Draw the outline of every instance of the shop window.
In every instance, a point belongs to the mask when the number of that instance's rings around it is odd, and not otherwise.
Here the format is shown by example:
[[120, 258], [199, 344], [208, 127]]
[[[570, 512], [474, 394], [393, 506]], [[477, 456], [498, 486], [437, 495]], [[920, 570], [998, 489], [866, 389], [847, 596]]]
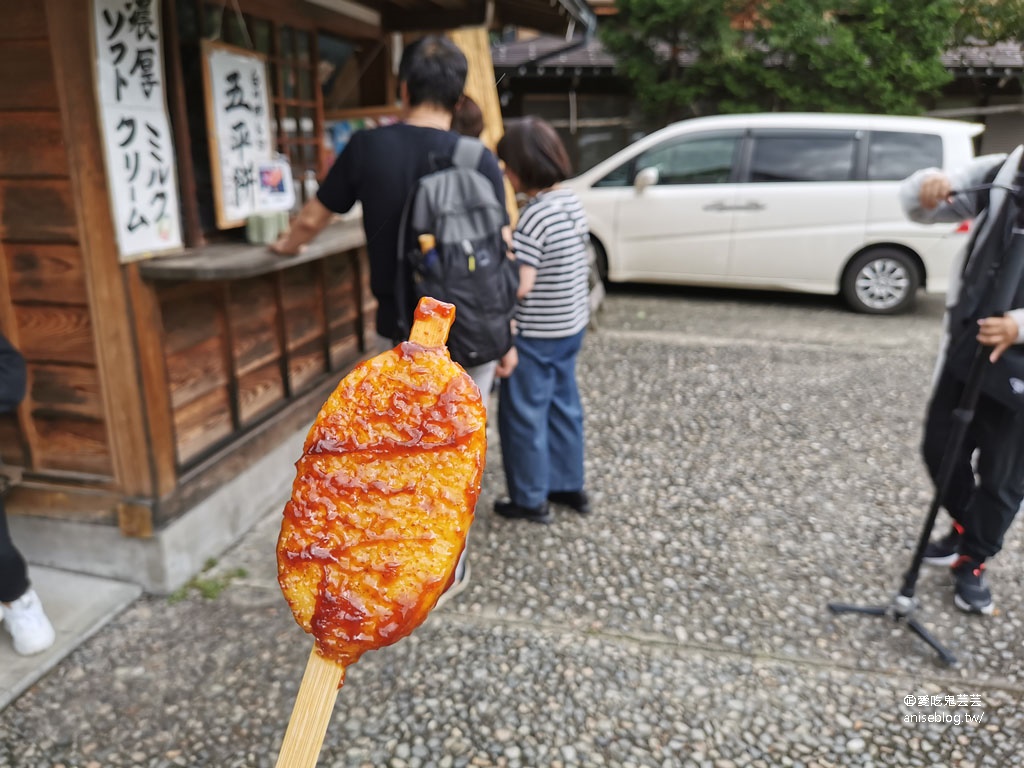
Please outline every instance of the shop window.
[[302, 183], [304, 179], [316, 179], [320, 174], [319, 149], [322, 144], [323, 129], [320, 114], [318, 79], [314, 63], [316, 56], [314, 49], [316, 38], [311, 31], [287, 26], [280, 26], [276, 28], [277, 49], [270, 59], [271, 76], [278, 148], [290, 161], [295, 179], [297, 195], [304, 198], [304, 190], [312, 188]]
[[342, 151], [352, 133], [398, 120], [399, 109], [395, 106], [384, 105], [385, 96], [394, 88], [387, 46], [381, 41], [359, 41], [349, 40], [322, 32], [318, 37], [317, 45], [319, 53], [318, 84], [323, 105], [326, 154], [324, 161], [327, 166]]
[[355, 43], [329, 34], [321, 34], [318, 38], [318, 45], [320, 53], [319, 80], [325, 111], [357, 108], [361, 106], [360, 79], [360, 61], [361, 47]]
[[208, 237], [216, 234], [210, 158], [206, 138], [207, 130], [201, 47], [201, 40], [215, 40], [247, 50], [254, 50], [266, 56], [271, 98], [271, 126], [277, 151], [287, 157], [293, 172], [298, 205], [305, 201], [305, 191], [313, 188], [302, 183], [307, 176], [315, 177], [320, 175], [323, 126], [316, 61], [316, 32], [280, 20], [239, 13], [232, 8], [216, 2], [185, 2], [178, 3], [178, 24], [188, 127], [193, 161], [192, 167], [200, 225]]
[[[205, 239], [241, 237], [240, 230], [218, 231], [215, 219], [212, 175], [207, 136], [207, 120], [203, 80], [202, 41], [217, 41], [266, 56], [271, 110], [271, 127], [276, 150], [287, 158], [292, 168], [298, 207], [314, 192], [315, 184], [304, 183], [323, 176], [335, 156], [334, 128], [337, 112], [353, 108], [367, 114], [395, 109], [387, 104], [393, 90], [388, 49], [383, 40], [350, 40], [321, 30], [291, 4], [282, 2], [280, 12], [268, 10], [264, 17], [237, 11], [237, 5], [216, 0], [178, 0], [176, 9], [185, 115], [192, 160], [191, 168], [183, 169], [196, 193], [182, 203], [197, 208], [198, 228]], [[195, 245], [197, 237], [186, 235], [190, 245]], [[325, 121], [325, 109], [332, 113]]]

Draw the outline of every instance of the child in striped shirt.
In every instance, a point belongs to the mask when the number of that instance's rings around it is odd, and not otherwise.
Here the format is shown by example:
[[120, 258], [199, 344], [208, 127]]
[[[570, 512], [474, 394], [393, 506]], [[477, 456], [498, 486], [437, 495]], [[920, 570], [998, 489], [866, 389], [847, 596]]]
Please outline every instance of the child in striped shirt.
[[495, 502], [495, 513], [505, 517], [543, 523], [552, 522], [549, 501], [586, 515], [591, 509], [584, 487], [583, 457], [584, 453], [583, 415], [576, 378], [576, 362], [589, 318], [589, 291], [588, 230], [584, 211], [575, 193], [558, 185], [571, 175], [567, 153], [555, 129], [541, 119], [529, 118], [510, 122], [496, 150], [514, 191], [527, 198], [513, 235], [513, 247], [520, 271], [519, 305], [515, 316], [517, 365], [501, 383], [498, 408], [499, 431], [509, 498]]

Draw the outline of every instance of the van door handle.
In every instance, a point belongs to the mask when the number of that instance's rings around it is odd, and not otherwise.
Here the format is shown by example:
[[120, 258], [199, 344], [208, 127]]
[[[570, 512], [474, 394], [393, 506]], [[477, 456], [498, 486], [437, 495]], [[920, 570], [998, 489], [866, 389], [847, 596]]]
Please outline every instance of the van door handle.
[[736, 211], [755, 211], [762, 210], [766, 207], [764, 205], [755, 201], [749, 201], [745, 203], [737, 205], [728, 205], [723, 202], [719, 201], [703, 207], [703, 210], [711, 212]]

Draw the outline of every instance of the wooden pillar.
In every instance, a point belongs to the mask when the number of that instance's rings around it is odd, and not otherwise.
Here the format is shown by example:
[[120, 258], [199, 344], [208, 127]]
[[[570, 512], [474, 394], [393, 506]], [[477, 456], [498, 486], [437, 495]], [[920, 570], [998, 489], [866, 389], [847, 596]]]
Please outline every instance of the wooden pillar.
[[455, 30], [449, 33], [450, 37], [466, 55], [469, 65], [465, 91], [477, 104], [483, 113], [484, 127], [481, 139], [485, 145], [494, 150], [503, 133], [503, 125], [499, 98], [495, 80], [488, 33], [484, 27], [474, 27]]
[[[90, 319], [115, 482], [118, 490], [129, 497], [154, 498], [156, 492], [146, 414], [146, 399], [142, 384], [133, 318], [123, 269], [119, 259], [105, 167], [93, 57], [91, 3], [78, 0], [44, 0], [63, 131], [69, 159], [71, 183], [88, 297]], [[139, 339], [139, 344], [153, 345], [153, 338]], [[170, 435], [158, 435], [155, 439], [170, 439]], [[149, 354], [161, 353], [158, 345]]]
[[[472, 27], [454, 30], [448, 33], [450, 37], [466, 55], [469, 65], [465, 91], [477, 104], [483, 113], [484, 127], [481, 139], [485, 145], [494, 150], [504, 133], [503, 122], [490, 47], [489, 35], [486, 27]], [[518, 211], [513, 192], [506, 178], [506, 200], [512, 223], [516, 222]]]

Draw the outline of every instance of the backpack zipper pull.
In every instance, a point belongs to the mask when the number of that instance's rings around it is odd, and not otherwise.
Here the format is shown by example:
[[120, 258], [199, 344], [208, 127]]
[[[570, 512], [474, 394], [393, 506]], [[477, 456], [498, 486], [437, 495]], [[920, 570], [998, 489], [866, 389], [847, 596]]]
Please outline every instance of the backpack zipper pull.
[[468, 268], [470, 272], [475, 271], [476, 265], [476, 261], [472, 243], [468, 240], [462, 240], [462, 246], [467, 258]]

